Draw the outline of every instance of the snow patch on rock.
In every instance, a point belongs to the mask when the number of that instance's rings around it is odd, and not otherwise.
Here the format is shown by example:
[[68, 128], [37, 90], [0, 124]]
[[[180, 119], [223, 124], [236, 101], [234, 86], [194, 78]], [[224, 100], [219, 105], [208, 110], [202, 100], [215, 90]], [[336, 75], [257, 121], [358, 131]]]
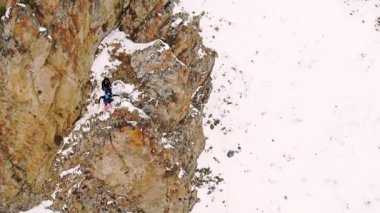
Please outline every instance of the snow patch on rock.
[[77, 165], [77, 166], [67, 170], [63, 171], [59, 174], [60, 178], [64, 177], [70, 174], [82, 174], [81, 170], [80, 169], [80, 165]]
[[53, 206], [53, 201], [49, 200], [44, 200], [46, 201], [42, 201], [40, 205], [36, 206], [31, 209], [27, 211], [20, 211], [20, 213], [55, 213], [55, 212], [47, 208], [49, 208], [52, 204]]

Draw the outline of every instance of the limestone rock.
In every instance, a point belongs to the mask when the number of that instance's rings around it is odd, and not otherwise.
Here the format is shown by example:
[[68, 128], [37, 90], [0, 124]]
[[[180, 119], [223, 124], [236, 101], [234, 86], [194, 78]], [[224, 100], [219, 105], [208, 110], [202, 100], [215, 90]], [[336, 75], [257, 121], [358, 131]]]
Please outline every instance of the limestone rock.
[[[203, 46], [199, 34], [199, 18], [190, 18], [186, 13], [172, 14], [175, 1], [163, 0], [138, 1], [134, 0], [59, 1], [55, 0], [26, 1], [19, 3], [10, 0], [0, 2], [6, 11], [1, 18], [0, 57], [0, 212], [15, 212], [28, 209], [54, 194], [54, 208], [61, 211], [74, 212], [120, 212], [134, 211], [157, 212], [188, 212], [194, 204], [197, 192], [192, 190], [191, 181], [196, 168], [196, 161], [204, 146], [202, 126], [202, 111], [211, 89], [210, 76], [216, 54], [211, 50]], [[101, 114], [94, 115], [86, 124], [90, 130], [74, 129], [75, 122], [85, 114], [88, 99], [88, 95], [96, 85], [90, 78], [90, 71], [98, 46], [104, 37], [117, 28], [126, 33], [132, 41], [146, 43], [155, 41], [152, 45], [132, 53], [118, 50], [119, 46], [113, 46], [112, 58], [121, 62], [111, 71], [112, 79], [134, 85], [139, 92], [139, 96], [130, 103], [148, 116], [131, 111], [132, 106], [119, 106], [107, 120], [101, 119]], [[64, 143], [68, 133], [75, 135], [70, 143]], [[69, 154], [57, 151], [72, 149]]]

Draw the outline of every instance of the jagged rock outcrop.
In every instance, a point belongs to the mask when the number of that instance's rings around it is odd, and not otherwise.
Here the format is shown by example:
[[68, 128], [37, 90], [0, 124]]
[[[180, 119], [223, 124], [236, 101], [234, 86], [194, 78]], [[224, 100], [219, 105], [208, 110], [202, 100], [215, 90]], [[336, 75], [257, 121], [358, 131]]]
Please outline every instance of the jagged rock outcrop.
[[[40, 0], [21, 3], [14, 1], [0, 2], [4, 12], [2, 18], [0, 48], [0, 211], [15, 212], [28, 209], [54, 193], [54, 208], [61, 211], [74, 212], [125, 212], [129, 211], [162, 212], [189, 212], [196, 198], [196, 192], [192, 189], [191, 182], [196, 166], [196, 161], [204, 145], [202, 126], [202, 111], [211, 88], [210, 75], [216, 54], [202, 45], [199, 33], [199, 20], [182, 13], [173, 14], [174, 1], [164, 0], [139, 1], [135, 0], [57, 1]], [[88, 101], [88, 95], [99, 82], [90, 80], [91, 68], [99, 44], [103, 38], [117, 28], [124, 32], [131, 41], [144, 43], [155, 41], [152, 45], [132, 53], [117, 50], [121, 47], [114, 43], [111, 53], [112, 59], [121, 62], [108, 71], [113, 80], [119, 80], [135, 86], [140, 95], [130, 103], [134, 106], [120, 106], [106, 119], [101, 119], [102, 113], [92, 116], [86, 125], [74, 130], [75, 122], [86, 113]], [[79, 136], [66, 141], [68, 134]], [[140, 109], [146, 116], [131, 109]]]

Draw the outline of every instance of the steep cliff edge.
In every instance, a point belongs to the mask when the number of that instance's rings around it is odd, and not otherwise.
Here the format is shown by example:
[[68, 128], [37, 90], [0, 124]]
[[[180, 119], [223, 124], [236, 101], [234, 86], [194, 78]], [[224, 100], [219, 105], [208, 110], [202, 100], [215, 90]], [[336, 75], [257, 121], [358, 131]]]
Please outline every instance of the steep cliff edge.
[[[157, 212], [189, 212], [195, 202], [196, 192], [190, 184], [196, 167], [196, 161], [204, 146], [202, 126], [202, 111], [211, 88], [209, 76], [214, 63], [215, 53], [202, 45], [199, 33], [199, 19], [174, 10], [175, 1], [164, 0], [134, 1], [41, 1], [17, 3], [13, 1], [0, 1], [3, 13], [1, 19], [0, 58], [0, 211], [15, 212], [28, 209], [43, 200], [53, 200], [53, 209], [70, 212], [134, 211]], [[100, 96], [99, 82], [103, 76], [111, 77], [120, 96], [115, 98], [115, 105], [111, 113], [104, 113], [94, 101]]]

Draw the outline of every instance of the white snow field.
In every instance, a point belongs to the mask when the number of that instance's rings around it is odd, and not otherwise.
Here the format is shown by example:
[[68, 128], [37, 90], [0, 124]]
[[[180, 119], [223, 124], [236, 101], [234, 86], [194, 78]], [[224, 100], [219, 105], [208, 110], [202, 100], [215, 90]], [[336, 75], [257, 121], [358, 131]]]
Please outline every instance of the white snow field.
[[[206, 13], [201, 22], [203, 35], [207, 46], [215, 49], [219, 55], [213, 73], [214, 91], [207, 106], [205, 122], [207, 140], [206, 151], [199, 160], [199, 167], [210, 167], [215, 175], [219, 175], [225, 179], [210, 195], [206, 186], [199, 194], [201, 201], [195, 207], [192, 213], [349, 213], [380, 213], [380, 34], [376, 19], [380, 16], [380, 0], [183, 0], [178, 7], [195, 14]], [[207, 120], [220, 119], [221, 123], [211, 130]], [[228, 151], [235, 151], [233, 157], [227, 157]]]

